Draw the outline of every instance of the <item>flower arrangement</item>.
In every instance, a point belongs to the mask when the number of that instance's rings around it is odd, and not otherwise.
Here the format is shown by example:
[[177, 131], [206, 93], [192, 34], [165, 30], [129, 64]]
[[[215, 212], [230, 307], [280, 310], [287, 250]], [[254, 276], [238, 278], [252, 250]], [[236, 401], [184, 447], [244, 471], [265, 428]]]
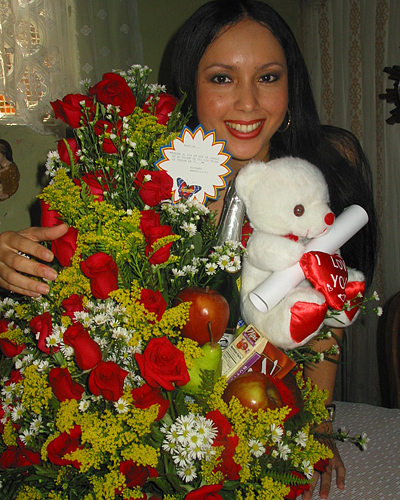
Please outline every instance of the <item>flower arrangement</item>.
[[285, 403], [279, 408], [254, 412], [234, 398], [228, 403], [223, 398], [226, 382], [223, 376], [210, 384], [206, 372], [197, 396], [188, 397], [183, 390], [190, 378], [190, 368], [204, 353], [195, 341], [181, 336], [181, 329], [188, 321], [190, 303], [173, 304], [175, 295], [187, 285], [212, 286], [227, 274], [240, 270], [241, 243], [231, 242], [213, 247], [216, 232], [215, 215], [206, 207], [186, 198], [173, 205], [170, 200], [172, 183], [167, 174], [152, 167], [160, 156], [160, 148], [178, 136], [188, 117], [181, 112], [182, 103], [165, 93], [163, 87], [147, 84], [149, 69], [135, 66], [128, 72], [107, 73], [95, 86], [86, 85], [88, 93], [70, 95], [52, 104], [56, 116], [73, 128], [74, 137], [58, 141], [57, 151], [49, 153], [46, 165], [50, 182], [41, 195], [42, 225], [51, 226], [64, 222], [70, 227], [66, 235], [51, 244], [57, 260], [58, 278], [50, 284], [50, 294], [39, 298], [8, 297], [0, 302], [1, 395], [0, 420], [0, 490], [2, 499], [77, 499], [84, 500], [148, 498], [181, 499], [273, 499], [294, 498], [306, 489], [315, 468], [332, 454], [329, 448], [316, 439], [315, 428], [328, 416], [324, 404], [327, 395], [297, 374], [296, 382], [302, 404], [294, 403], [293, 394], [282, 382], [275, 382]]

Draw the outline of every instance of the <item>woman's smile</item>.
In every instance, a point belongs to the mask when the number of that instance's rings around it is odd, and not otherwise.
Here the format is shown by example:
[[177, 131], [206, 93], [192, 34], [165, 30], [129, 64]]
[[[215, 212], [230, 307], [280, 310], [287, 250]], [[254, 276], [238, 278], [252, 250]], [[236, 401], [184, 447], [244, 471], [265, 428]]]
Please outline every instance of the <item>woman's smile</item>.
[[251, 122], [237, 121], [236, 122], [230, 121], [225, 121], [225, 125], [226, 125], [229, 131], [233, 136], [244, 140], [253, 138], [259, 135], [262, 129], [263, 123], [264, 125], [265, 120], [255, 120]]

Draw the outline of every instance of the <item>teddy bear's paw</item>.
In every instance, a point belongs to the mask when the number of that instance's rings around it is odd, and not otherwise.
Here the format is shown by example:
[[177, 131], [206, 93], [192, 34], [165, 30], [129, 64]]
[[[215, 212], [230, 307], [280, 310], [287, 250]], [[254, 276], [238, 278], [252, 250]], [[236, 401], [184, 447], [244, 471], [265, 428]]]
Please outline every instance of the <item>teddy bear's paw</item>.
[[290, 323], [290, 333], [293, 340], [298, 344], [304, 344], [304, 341], [310, 337], [318, 333], [324, 321], [327, 310], [327, 306], [326, 302], [321, 304], [306, 302], [302, 302], [298, 301], [290, 309], [291, 316]]

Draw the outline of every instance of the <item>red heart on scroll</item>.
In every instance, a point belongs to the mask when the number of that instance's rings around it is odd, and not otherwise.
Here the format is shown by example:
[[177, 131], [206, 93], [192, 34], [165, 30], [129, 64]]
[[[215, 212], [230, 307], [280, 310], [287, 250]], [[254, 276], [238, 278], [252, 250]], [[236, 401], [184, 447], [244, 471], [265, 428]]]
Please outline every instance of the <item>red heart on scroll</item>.
[[331, 255], [323, 252], [312, 251], [304, 254], [300, 260], [300, 265], [307, 279], [311, 282], [315, 289], [321, 292], [324, 296], [329, 307], [338, 310], [342, 310], [346, 298], [346, 294], [345, 290], [348, 279], [347, 267], [343, 259], [340, 255], [336, 254]]
[[365, 291], [365, 282], [361, 281], [352, 281], [347, 284], [346, 289], [346, 301], [350, 303], [350, 309], [344, 311], [349, 320], [352, 321], [359, 309], [359, 305], [362, 303]]

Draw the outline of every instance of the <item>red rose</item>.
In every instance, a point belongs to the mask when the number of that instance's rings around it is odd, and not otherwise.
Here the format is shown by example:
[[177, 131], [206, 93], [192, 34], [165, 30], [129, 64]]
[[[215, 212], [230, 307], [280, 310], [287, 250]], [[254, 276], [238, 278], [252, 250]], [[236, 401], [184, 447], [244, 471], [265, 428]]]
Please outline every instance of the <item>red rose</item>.
[[249, 221], [247, 220], [246, 220], [242, 227], [241, 240], [242, 245], [247, 248], [247, 244], [250, 237], [253, 231], [253, 229], [251, 226]]
[[62, 100], [57, 100], [51, 103], [56, 118], [59, 118], [73, 128], [78, 128], [87, 123], [87, 119], [83, 107], [84, 106], [88, 111], [89, 120], [91, 120], [94, 114], [93, 107], [93, 101], [90, 97], [80, 94], [68, 94]]
[[[22, 352], [25, 348], [25, 344], [18, 344], [6, 338], [0, 338], [0, 349], [5, 357], [9, 357], [10, 358], [16, 356]], [[1, 319], [0, 322], [0, 333], [4, 333], [8, 331], [9, 320]]]
[[91, 193], [96, 197], [95, 200], [100, 202], [104, 200], [104, 192], [109, 190], [109, 179], [101, 170], [96, 170], [95, 172], [91, 172], [83, 174], [79, 179], [73, 179], [74, 183], [79, 186], [82, 186], [81, 180], [87, 185]]
[[[151, 207], [157, 206], [162, 201], [170, 198], [172, 193], [173, 181], [167, 172], [163, 171], [154, 171], [141, 169], [136, 175], [134, 185], [138, 190], [140, 198], [142, 199], [143, 203]], [[150, 180], [146, 180], [144, 176], [150, 176]]]
[[[71, 165], [71, 161], [70, 154], [68, 148], [70, 149], [74, 163], [76, 163], [80, 160], [77, 153], [80, 148], [78, 144], [74, 138], [70, 138], [68, 139], [62, 139], [57, 142], [57, 147], [59, 155], [61, 160], [68, 165]], [[68, 143], [68, 147], [67, 146]]]
[[80, 400], [84, 391], [84, 387], [76, 382], [72, 381], [71, 376], [67, 368], [60, 368], [52, 368], [49, 374], [49, 383], [52, 388], [54, 394], [59, 401], [63, 401], [73, 399]]
[[5, 469], [15, 469], [19, 467], [25, 467], [33, 465], [40, 465], [41, 462], [39, 453], [33, 451], [26, 448], [25, 447], [22, 442], [19, 442], [19, 446], [10, 446], [1, 454], [0, 459], [0, 468]]
[[[285, 500], [294, 500], [299, 497], [302, 493], [309, 490], [310, 484], [306, 484], [304, 485], [290, 485], [290, 490], [289, 495], [285, 496]], [[292, 471], [291, 474], [292, 475], [301, 479], [304, 479], [304, 476], [296, 471]]]
[[80, 445], [81, 429], [80, 425], [76, 425], [67, 432], [64, 432], [52, 441], [49, 444], [47, 448], [48, 457], [49, 461], [56, 465], [66, 466], [67, 465], [72, 465], [76, 468], [80, 468], [80, 463], [76, 460], [63, 459], [65, 455], [73, 452], [78, 449]]
[[144, 305], [147, 311], [154, 313], [157, 317], [157, 320], [160, 321], [166, 309], [167, 304], [165, 300], [159, 290], [155, 291], [148, 289], [141, 289], [141, 296], [139, 302]]
[[63, 336], [64, 343], [74, 348], [75, 359], [76, 363], [81, 370], [89, 370], [95, 367], [102, 359], [102, 353], [99, 345], [95, 342], [84, 328], [82, 324], [77, 322], [73, 325], [68, 327]]
[[107, 298], [110, 292], [118, 289], [118, 268], [112, 257], [102, 252], [98, 252], [80, 263], [81, 269], [86, 277], [90, 278], [91, 291], [94, 297], [103, 300]]
[[47, 312], [35, 317], [31, 320], [29, 324], [30, 328], [35, 332], [33, 333], [39, 334], [38, 344], [38, 348], [43, 352], [47, 354], [54, 353], [59, 351], [59, 347], [53, 347], [51, 348], [47, 346], [46, 340], [52, 333], [52, 320], [51, 315]]
[[145, 210], [141, 211], [140, 228], [143, 234], [146, 234], [150, 227], [158, 227], [161, 225], [159, 213], [149, 209], [150, 210]]
[[216, 493], [222, 489], [222, 484], [216, 484], [214, 485], [205, 485], [198, 489], [190, 492], [185, 496], [185, 500], [222, 500], [222, 496]]
[[154, 96], [150, 95], [146, 101], [143, 107], [143, 111], [157, 116], [157, 121], [161, 124], [165, 126], [168, 122], [172, 112], [178, 103], [178, 99], [174, 96], [166, 93], [161, 93], [158, 97], [156, 105], [154, 110]]
[[102, 146], [103, 151], [109, 154], [113, 154], [117, 153], [117, 148], [113, 141], [109, 136], [111, 134], [119, 135], [122, 128], [122, 120], [118, 121], [115, 128], [114, 124], [105, 120], [98, 120], [94, 126], [94, 131], [97, 137], [103, 137]]
[[106, 362], [102, 362], [93, 369], [89, 377], [89, 388], [94, 395], [97, 396], [102, 395], [105, 400], [112, 401], [117, 401], [123, 394], [124, 381], [128, 373], [126, 370], [122, 369], [115, 363], [111, 361]]
[[125, 475], [126, 483], [126, 488], [142, 487], [144, 486], [148, 478], [155, 477], [159, 476], [155, 468], [148, 466], [144, 466], [135, 464], [132, 460], [128, 460], [120, 463], [119, 471]]
[[145, 256], [150, 256], [149, 259], [150, 264], [155, 265], [160, 264], [165, 262], [169, 259], [170, 255], [170, 249], [173, 243], [173, 242], [168, 243], [163, 246], [154, 252], [153, 246], [159, 239], [169, 235], [173, 235], [172, 231], [171, 226], [164, 225], [157, 227], [148, 227], [144, 235], [146, 240]]
[[[75, 252], [78, 232], [75, 228], [69, 227], [68, 232], [56, 240], [51, 242], [51, 248], [56, 258], [63, 267], [69, 267], [71, 259]], [[62, 223], [61, 216], [55, 211], [49, 209], [49, 205], [42, 200], [40, 200], [41, 210], [42, 214], [41, 219], [41, 225], [44, 227], [52, 227]]]
[[141, 375], [151, 387], [155, 387], [160, 386], [167, 390], [174, 390], [174, 384], [179, 386], [187, 384], [190, 378], [186, 365], [183, 352], [178, 349], [165, 337], [159, 338], [151, 338], [147, 345], [143, 354], [134, 354], [139, 367]]
[[218, 433], [213, 443], [214, 447], [223, 446], [224, 448], [221, 455], [221, 461], [214, 471], [221, 471], [225, 478], [233, 481], [239, 479], [239, 471], [241, 470], [241, 466], [236, 463], [233, 458], [238, 442], [238, 436], [232, 432], [232, 427], [228, 419], [218, 410], [209, 412], [206, 416], [206, 418], [211, 419], [217, 427]]
[[12, 370], [10, 376], [8, 380], [4, 385], [6, 386], [11, 384], [12, 383], [16, 384], [20, 381], [22, 380], [22, 375], [20, 371], [21, 370]]
[[136, 105], [136, 100], [131, 90], [123, 77], [114, 73], [104, 73], [102, 80], [92, 87], [88, 88], [91, 95], [95, 95], [97, 100], [106, 106], [109, 104], [120, 108], [119, 116], [123, 117], [132, 114], [133, 111]]
[[66, 311], [62, 313], [62, 316], [69, 316], [73, 322], [76, 322], [75, 317], [75, 312], [80, 312], [84, 310], [83, 303], [83, 297], [76, 294], [72, 294], [69, 298], [65, 299], [62, 301], [62, 305], [65, 310]]
[[160, 420], [165, 415], [168, 410], [169, 406], [169, 401], [163, 398], [162, 396], [160, 387], [152, 387], [147, 384], [145, 384], [140, 387], [133, 389], [131, 393], [133, 399], [133, 403], [135, 407], [145, 409], [157, 404], [159, 405], [159, 411], [156, 420]]

